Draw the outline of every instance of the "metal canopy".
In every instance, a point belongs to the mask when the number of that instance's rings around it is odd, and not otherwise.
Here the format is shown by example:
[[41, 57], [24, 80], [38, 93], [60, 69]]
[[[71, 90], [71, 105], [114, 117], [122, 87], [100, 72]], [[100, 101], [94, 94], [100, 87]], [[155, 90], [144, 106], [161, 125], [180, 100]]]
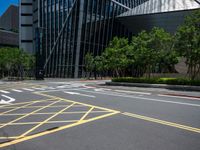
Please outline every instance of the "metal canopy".
[[176, 11], [185, 10], [189, 10], [196, 9], [200, 8], [200, 6], [197, 0], [158, 0], [150, 0], [126, 12], [119, 15], [119, 17], [128, 16], [136, 15], [149, 14], [165, 12]]

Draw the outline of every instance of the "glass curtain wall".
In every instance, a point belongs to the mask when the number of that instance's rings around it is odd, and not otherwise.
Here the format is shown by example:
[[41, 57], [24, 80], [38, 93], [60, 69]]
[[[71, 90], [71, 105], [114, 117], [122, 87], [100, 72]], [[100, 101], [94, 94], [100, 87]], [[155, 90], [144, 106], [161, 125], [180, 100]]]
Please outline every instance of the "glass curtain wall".
[[[115, 17], [128, 10], [127, 9], [115, 3], [110, 0], [38, 0], [39, 6], [39, 26], [43, 29], [42, 56], [44, 63], [45, 73], [46, 77], [66, 77], [70, 78], [77, 77], [81, 77], [85, 75], [84, 63], [84, 59], [85, 55], [89, 52], [99, 56], [108, 44], [111, 39], [115, 36], [124, 36], [128, 37], [132, 35], [124, 26], [116, 22], [115, 21]], [[136, 7], [136, 6], [147, 0], [114, 0], [130, 8]]]

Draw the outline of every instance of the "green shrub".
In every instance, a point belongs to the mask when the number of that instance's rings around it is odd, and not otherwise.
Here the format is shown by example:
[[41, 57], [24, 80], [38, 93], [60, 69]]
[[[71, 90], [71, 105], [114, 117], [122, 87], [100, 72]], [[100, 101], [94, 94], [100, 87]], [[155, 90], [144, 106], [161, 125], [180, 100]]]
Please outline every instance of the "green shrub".
[[119, 82], [134, 83], [142, 83], [157, 84], [161, 84], [176, 85], [191, 85], [200, 86], [200, 80], [192, 80], [184, 78], [149, 78], [151, 79], [147, 78], [140, 78], [126, 77], [123, 77], [119, 78], [114, 78], [113, 77], [112, 82]]

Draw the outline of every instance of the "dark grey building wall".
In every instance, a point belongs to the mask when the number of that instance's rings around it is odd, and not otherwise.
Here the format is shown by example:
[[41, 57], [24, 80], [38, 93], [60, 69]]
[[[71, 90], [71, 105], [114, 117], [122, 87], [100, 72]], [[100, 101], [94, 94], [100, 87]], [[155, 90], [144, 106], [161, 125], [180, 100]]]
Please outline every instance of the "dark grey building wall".
[[146, 30], [148, 31], [152, 29], [153, 27], [157, 27], [164, 28], [167, 32], [174, 33], [180, 25], [184, 22], [184, 18], [192, 12], [192, 10], [187, 10], [183, 11], [168, 12], [153, 14], [141, 15], [122, 17], [118, 17], [116, 20], [116, 21], [121, 23], [122, 24], [126, 27], [127, 27], [129, 31], [131, 31], [134, 35], [142, 31], [142, 30]]
[[6, 30], [18, 30], [19, 28], [19, 7], [17, 6], [11, 5], [6, 11], [0, 18], [0, 27]]
[[2, 30], [0, 30], [0, 47], [3, 46], [11, 46], [18, 47], [19, 45], [19, 34], [13, 32]]
[[[131, 36], [136, 35], [142, 31], [143, 30], [149, 31], [154, 27], [158, 27], [162, 28], [166, 31], [172, 34], [174, 34], [177, 30], [180, 25], [184, 23], [185, 17], [191, 14], [194, 10], [184, 10], [180, 11], [168, 12], [149, 14], [141, 15], [130, 16], [124, 17], [120, 17], [116, 18], [115, 23], [116, 24], [121, 24], [125, 26], [132, 35], [128, 38], [131, 39]], [[181, 70], [184, 70], [184, 66], [181, 64], [179, 64], [175, 66], [181, 68]], [[126, 35], [125, 37], [127, 37]]]
[[[5, 30], [0, 30], [0, 46], [11, 46], [18, 47], [19, 45], [19, 34], [17, 33], [19, 29], [19, 7], [17, 6], [11, 5], [0, 18], [0, 28], [2, 28]], [[10, 32], [13, 31], [15, 32]]]

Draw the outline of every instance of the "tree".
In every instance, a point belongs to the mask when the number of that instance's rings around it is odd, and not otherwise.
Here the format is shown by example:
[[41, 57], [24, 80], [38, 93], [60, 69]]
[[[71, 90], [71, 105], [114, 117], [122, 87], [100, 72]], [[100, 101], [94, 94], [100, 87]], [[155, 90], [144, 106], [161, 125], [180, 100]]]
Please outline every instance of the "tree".
[[151, 68], [155, 63], [157, 55], [153, 49], [149, 47], [150, 45], [151, 39], [149, 35], [146, 31], [142, 31], [142, 32], [137, 35], [139, 36], [134, 36], [132, 39], [131, 47], [132, 51], [135, 60], [134, 63], [135, 68], [139, 70], [140, 74], [144, 74], [142, 73], [147, 72], [149, 77], [151, 72], [150, 73]]
[[124, 73], [125, 69], [128, 65], [128, 60], [126, 54], [126, 50], [127, 50], [129, 45], [128, 44], [128, 39], [124, 38], [120, 38], [114, 37], [114, 39], [110, 42], [108, 46], [105, 50], [103, 54], [102, 54], [106, 61], [105, 62], [106, 68], [109, 70], [113, 71], [113, 72], [117, 77], [122, 76], [124, 76]]
[[160, 59], [158, 63], [158, 72], [163, 73], [172, 73], [176, 72], [175, 67], [175, 63], [176, 65], [179, 61], [178, 56], [179, 56], [175, 50], [171, 49], [169, 51], [165, 50], [167, 51], [163, 51], [160, 57]]
[[[157, 72], [173, 72], [175, 71], [174, 67], [178, 62], [178, 55], [174, 49], [173, 50], [174, 44], [174, 39], [172, 35], [171, 35], [163, 29], [162, 28], [154, 27], [149, 34], [150, 38], [149, 47], [155, 52], [153, 53], [157, 56], [153, 56], [155, 57], [155, 63], [152, 69], [156, 71]], [[156, 70], [156, 67], [158, 67], [158, 70]]]
[[90, 78], [91, 74], [93, 71], [95, 66], [94, 65], [94, 58], [92, 54], [91, 53], [87, 53], [85, 56], [85, 61], [84, 59], [85, 67], [87, 74], [88, 80]]
[[188, 67], [188, 72], [191, 79], [194, 80], [200, 72], [200, 10], [195, 10], [191, 15], [187, 16], [183, 25], [179, 27], [179, 28], [176, 34], [176, 39], [175, 48], [180, 55], [186, 58], [186, 64]]
[[0, 78], [4, 77], [4, 73], [6, 69], [6, 62], [8, 62], [7, 58], [9, 58], [5, 55], [7, 55], [6, 50], [5, 48], [0, 48]]
[[147, 73], [148, 77], [150, 78], [151, 73], [154, 72], [162, 72], [174, 70], [170, 68], [174, 68], [174, 64], [178, 63], [178, 59], [176, 54], [173, 50], [173, 40], [172, 36], [161, 28], [154, 27], [149, 33], [145, 31], [143, 31], [136, 36], [132, 36], [131, 49], [130, 55], [132, 58], [130, 62], [131, 62], [134, 69], [137, 73], [137, 76], [141, 76], [145, 73]]
[[4, 77], [4, 75], [13, 76], [21, 76], [19, 77], [23, 78], [23, 74], [24, 70], [29, 70], [34, 68], [35, 64], [35, 58], [34, 56], [27, 53], [20, 49], [16, 48], [6, 47], [2, 47], [4, 48], [0, 48], [0, 77]]
[[103, 56], [97, 56], [94, 58], [95, 70], [99, 76], [100, 73], [101, 78], [102, 78], [104, 70], [105, 71], [106, 71], [105, 64], [105, 60]]
[[114, 37], [100, 57], [98, 56], [93, 60], [88, 56], [89, 63], [94, 61], [94, 67], [92, 63], [91, 66], [93, 67], [95, 74], [101, 72], [101, 71], [105, 72], [106, 70], [113, 73], [114, 76], [118, 77], [122, 76], [131, 75], [139, 77], [144, 75], [145, 72], [148, 76], [150, 78], [152, 72], [175, 72], [174, 66], [178, 61], [178, 56], [176, 52], [173, 48], [174, 46], [173, 41], [173, 37], [163, 29], [154, 27], [150, 32], [143, 31], [136, 36], [133, 36], [130, 44], [128, 40], [129, 39]]

